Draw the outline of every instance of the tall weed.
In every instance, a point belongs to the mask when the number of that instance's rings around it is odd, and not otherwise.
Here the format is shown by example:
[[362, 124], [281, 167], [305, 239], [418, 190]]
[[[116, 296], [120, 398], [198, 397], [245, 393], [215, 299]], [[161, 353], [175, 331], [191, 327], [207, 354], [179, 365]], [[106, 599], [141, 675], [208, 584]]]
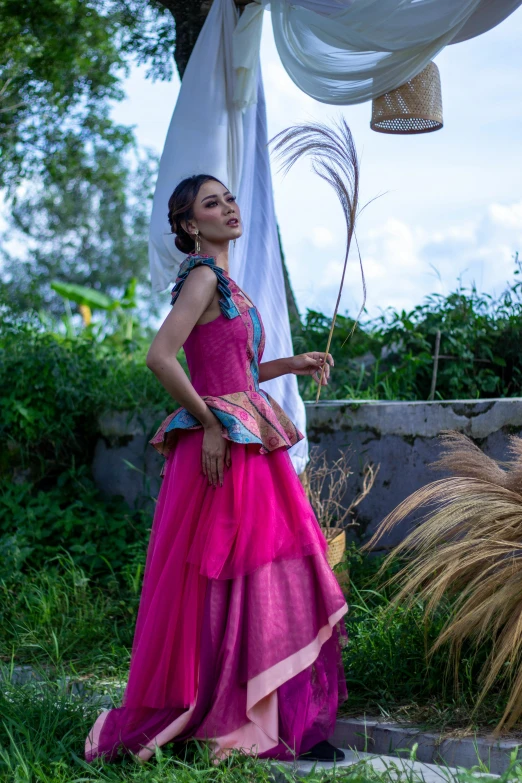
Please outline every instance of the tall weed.
[[0, 582], [0, 660], [43, 664], [55, 668], [66, 664], [84, 672], [94, 667], [108, 675], [114, 668], [114, 661], [127, 662], [137, 612], [138, 596], [122, 579], [101, 585], [95, 578], [91, 578], [68, 557], [62, 555], [49, 562], [45, 569], [31, 570]]
[[491, 640], [485, 639], [480, 651], [464, 648], [458, 670], [450, 668], [448, 650], [442, 646], [432, 655], [431, 648], [450, 617], [450, 603], [442, 601], [428, 623], [424, 619], [424, 608], [420, 601], [410, 608], [398, 607], [390, 613], [389, 604], [393, 591], [385, 582], [401, 566], [398, 562], [385, 574], [380, 573], [382, 557], [362, 556], [353, 545], [347, 552], [347, 564], [351, 573], [350, 610], [346, 620], [349, 643], [342, 653], [350, 698], [343, 709], [351, 714], [360, 712], [402, 715], [408, 720], [418, 722], [424, 720], [444, 726], [494, 725], [502, 713], [509, 691], [501, 686], [491, 696], [476, 715], [472, 717], [473, 707], [480, 689], [479, 674], [490, 648]]

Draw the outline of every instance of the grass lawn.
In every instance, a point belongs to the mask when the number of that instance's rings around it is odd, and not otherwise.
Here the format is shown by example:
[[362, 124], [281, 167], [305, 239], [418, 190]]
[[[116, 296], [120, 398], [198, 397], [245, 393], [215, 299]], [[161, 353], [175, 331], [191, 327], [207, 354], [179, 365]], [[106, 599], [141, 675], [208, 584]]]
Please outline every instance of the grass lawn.
[[[0, 581], [0, 653], [4, 677], [11, 666], [30, 665], [46, 680], [45, 684], [35, 682], [20, 686], [3, 685], [0, 697], [0, 783], [98, 781], [171, 781], [215, 780], [262, 781], [270, 779], [267, 765], [239, 754], [219, 766], [212, 765], [204, 748], [193, 742], [161, 752], [155, 761], [143, 768], [131, 759], [107, 765], [86, 765], [82, 758], [83, 742], [100, 708], [87, 703], [63, 683], [80, 682], [87, 692], [112, 693], [116, 701], [127, 674], [133, 630], [139, 599], [141, 567], [124, 574], [110, 573], [103, 578], [89, 578], [70, 558], [62, 557], [44, 569], [18, 571]], [[443, 650], [426, 663], [426, 651], [447, 616], [444, 607], [429, 626], [425, 626], [420, 605], [409, 612], [399, 611], [390, 618], [385, 612], [390, 597], [376, 582], [377, 564], [350, 553], [352, 578], [348, 622], [350, 643], [343, 653], [350, 695], [340, 715], [382, 715], [431, 728], [486, 730], [494, 725], [502, 711], [503, 697], [501, 692], [487, 701], [476, 714], [472, 713], [477, 690], [476, 673], [481, 661], [464, 651], [457, 692], [447, 667], [447, 657]], [[379, 780], [379, 775], [363, 763], [342, 775], [352, 780]]]
[[[269, 783], [301, 780], [295, 771], [276, 762], [267, 763], [237, 752], [218, 765], [213, 763], [204, 744], [193, 741], [185, 744], [172, 745], [158, 751], [156, 757], [146, 764], [139, 764], [129, 757], [107, 764], [98, 761], [90, 765], [83, 760], [82, 753], [84, 739], [97, 714], [97, 708], [89, 706], [54, 681], [18, 686], [3, 685], [0, 695], [0, 783], [88, 783], [98, 781], [140, 783], [244, 783]], [[386, 772], [376, 772], [367, 761], [362, 761], [349, 768], [334, 770], [316, 770], [305, 779], [311, 783], [334, 780], [358, 783], [421, 783], [423, 777], [406, 769], [401, 760], [387, 762]], [[510, 780], [522, 781], [522, 767], [516, 764], [499, 780], [504, 783]], [[460, 774], [461, 783], [476, 780], [469, 771]], [[441, 768], [441, 782], [448, 778]], [[480, 779], [487, 783], [487, 776]]]

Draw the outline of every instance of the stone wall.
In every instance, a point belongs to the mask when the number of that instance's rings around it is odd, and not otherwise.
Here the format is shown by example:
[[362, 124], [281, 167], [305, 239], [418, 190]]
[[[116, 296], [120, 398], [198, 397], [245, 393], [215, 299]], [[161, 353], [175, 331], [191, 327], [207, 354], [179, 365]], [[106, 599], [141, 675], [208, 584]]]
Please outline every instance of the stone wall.
[[[522, 398], [474, 401], [417, 402], [325, 401], [306, 403], [308, 435], [311, 447], [326, 451], [329, 458], [334, 459], [339, 455], [339, 449], [349, 451], [352, 471], [346, 502], [360, 489], [363, 468], [367, 461], [381, 466], [373, 489], [359, 507], [358, 527], [353, 529], [356, 540], [365, 541], [373, 533], [385, 515], [413, 491], [442, 474], [432, 472], [428, 466], [439, 456], [438, 434], [443, 430], [454, 429], [469, 435], [490, 456], [501, 459], [507, 458], [508, 440], [511, 434], [522, 434]], [[160, 471], [164, 459], [147, 443], [161, 421], [161, 416], [145, 412], [139, 416], [129, 416], [121, 413], [106, 415], [100, 421], [100, 438], [97, 445], [93, 465], [93, 475], [98, 486], [106, 493], [122, 495], [131, 505], [152, 507], [160, 485]], [[409, 525], [404, 525], [378, 544], [383, 548], [393, 547], [404, 535]]]
[[[307, 417], [307, 431], [311, 448], [326, 449], [328, 456], [333, 459], [339, 455], [339, 450], [350, 450], [353, 473], [348, 494], [352, 496], [360, 488], [363, 466], [367, 462], [381, 465], [373, 490], [359, 507], [357, 538], [361, 541], [367, 540], [387, 514], [411, 493], [423, 485], [443, 475], [430, 469], [429, 465], [440, 455], [438, 436], [444, 430], [456, 430], [469, 436], [492, 458], [507, 459], [509, 435], [522, 433], [522, 398], [475, 401], [411, 402], [375, 402], [327, 401], [316, 403], [306, 403]], [[379, 542], [379, 548], [388, 548], [401, 541], [410, 525], [405, 523]]]
[[146, 411], [139, 414], [130, 415], [121, 412], [109, 413], [100, 418], [99, 423], [100, 436], [97, 442], [92, 467], [94, 480], [101, 491], [108, 495], [121, 495], [133, 507], [148, 508], [153, 509], [154, 501], [158, 494], [161, 481], [160, 474], [164, 459], [148, 442], [165, 416]]

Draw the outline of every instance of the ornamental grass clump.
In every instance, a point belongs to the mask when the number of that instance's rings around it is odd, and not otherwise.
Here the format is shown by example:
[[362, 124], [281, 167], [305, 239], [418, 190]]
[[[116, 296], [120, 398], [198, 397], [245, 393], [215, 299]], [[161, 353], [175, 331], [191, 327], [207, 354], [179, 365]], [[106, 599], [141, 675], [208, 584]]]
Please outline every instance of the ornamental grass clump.
[[469, 643], [477, 650], [486, 646], [490, 650], [479, 676], [481, 689], [475, 705], [476, 710], [494, 686], [506, 687], [509, 694], [504, 712], [495, 731], [510, 730], [522, 715], [522, 437], [510, 438], [510, 459], [503, 463], [487, 457], [465, 434], [446, 432], [442, 434], [443, 454], [433, 466], [453, 474], [431, 483], [412, 494], [385, 518], [366, 548], [371, 548], [386, 533], [414, 512], [424, 511], [422, 522], [392, 552], [384, 562], [383, 569], [398, 557], [408, 557], [408, 561], [390, 581], [399, 587], [391, 603], [391, 608], [401, 604], [412, 606], [420, 600], [424, 602], [426, 619], [433, 615], [443, 600], [451, 598], [451, 611], [432, 648], [433, 652], [448, 642], [456, 675], [463, 646]]

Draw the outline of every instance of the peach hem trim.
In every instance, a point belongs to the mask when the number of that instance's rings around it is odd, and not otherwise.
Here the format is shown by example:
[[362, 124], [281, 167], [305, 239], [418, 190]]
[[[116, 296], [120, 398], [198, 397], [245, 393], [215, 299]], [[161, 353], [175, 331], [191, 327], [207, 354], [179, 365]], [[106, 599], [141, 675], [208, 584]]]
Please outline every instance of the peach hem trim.
[[[323, 644], [331, 637], [333, 627], [349, 609], [346, 603], [328, 618], [328, 625], [323, 626], [314, 640], [308, 645], [247, 682], [247, 703], [246, 714], [249, 721], [241, 727], [227, 735], [210, 740], [209, 743], [216, 760], [224, 758], [231, 749], [240, 749], [260, 754], [278, 745], [278, 709], [277, 688], [313, 663], [316, 659]], [[140, 760], [147, 761], [153, 756], [156, 748], [174, 739], [185, 727], [189, 721], [195, 708], [195, 701], [187, 710], [158, 734], [149, 745], [143, 748], [137, 755]], [[105, 710], [100, 713], [87, 739], [85, 746], [87, 754], [97, 750], [100, 733], [109, 711]]]
[[262, 753], [278, 744], [278, 695], [276, 690], [270, 694], [248, 714], [249, 722], [227, 735], [209, 740], [209, 746], [214, 757], [215, 764], [222, 759], [226, 758], [232, 749], [241, 749], [252, 755]]
[[223, 759], [231, 749], [241, 749], [255, 753], [262, 753], [276, 746], [279, 742], [277, 688], [313, 663], [318, 656], [322, 645], [331, 637], [334, 626], [349, 609], [346, 603], [328, 618], [328, 624], [322, 627], [313, 641], [305, 647], [248, 681], [247, 686], [247, 703], [246, 714], [250, 721], [228, 735], [212, 739], [210, 744], [216, 759]]
[[346, 603], [328, 618], [328, 624], [322, 627], [313, 641], [309, 644], [248, 681], [247, 686], [247, 715], [255, 705], [285, 682], [312, 664], [316, 659], [323, 644], [331, 637], [333, 626], [349, 611]]
[[144, 747], [138, 752], [137, 756], [140, 760], [147, 761], [154, 755], [155, 748], [163, 745], [170, 741], [180, 734], [190, 720], [195, 708], [195, 701], [186, 711], [166, 727], [157, 735], [153, 738], [150, 744]]
[[[152, 739], [151, 744], [144, 747], [137, 753], [137, 758], [147, 762], [154, 754], [156, 747], [164, 744], [175, 738], [186, 726], [194, 711], [195, 707], [195, 701], [185, 712], [167, 726], [157, 735]], [[103, 710], [96, 720], [85, 742], [85, 752], [86, 756], [96, 755], [98, 747], [101, 731], [110, 710]]]
[[98, 746], [101, 731], [109, 711], [110, 710], [103, 710], [97, 718], [85, 742], [85, 753], [86, 757], [96, 753]]

